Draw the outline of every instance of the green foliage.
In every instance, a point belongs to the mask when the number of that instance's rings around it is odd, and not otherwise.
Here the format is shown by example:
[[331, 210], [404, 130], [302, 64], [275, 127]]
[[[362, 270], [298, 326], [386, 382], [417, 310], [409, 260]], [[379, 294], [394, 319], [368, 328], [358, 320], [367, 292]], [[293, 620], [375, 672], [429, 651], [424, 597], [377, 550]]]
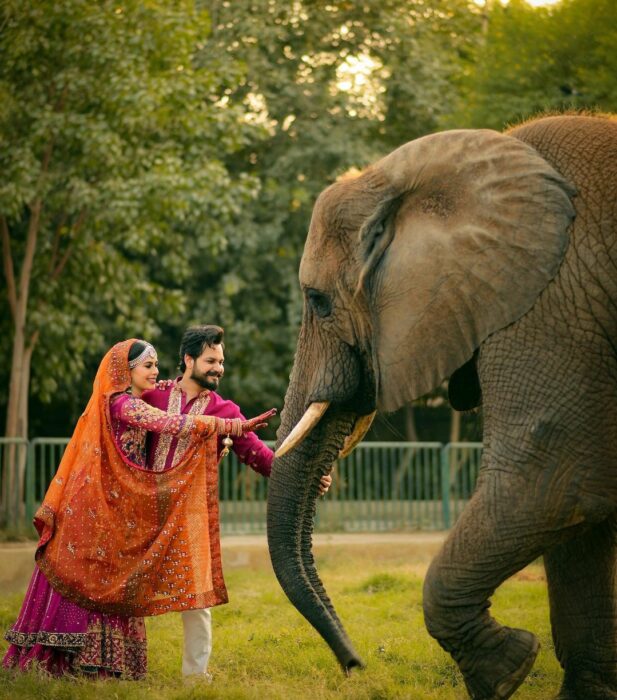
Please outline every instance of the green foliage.
[[586, 109], [617, 112], [617, 60], [614, 48], [617, 41], [617, 5], [611, 0], [565, 0], [553, 6], [534, 8], [522, 0], [512, 0], [506, 4], [491, 2], [488, 8], [484, 41], [479, 43], [473, 66], [463, 81], [462, 99], [459, 107], [444, 123], [451, 126], [463, 124], [474, 127], [488, 127], [498, 129], [542, 112]]
[[[37, 200], [43, 205], [32, 278], [27, 326], [29, 335], [41, 334], [33, 365], [33, 393], [44, 400], [73, 394], [73, 383], [83, 377], [85, 366], [121, 337], [142, 335], [157, 342], [161, 322], [184, 314], [187, 302], [182, 284], [192, 273], [195, 255], [211, 255], [227, 245], [226, 222], [256, 194], [256, 180], [241, 173], [229, 174], [222, 159], [239, 148], [259, 130], [247, 123], [242, 109], [228, 109], [217, 103], [221, 86], [239, 78], [240, 72], [231, 61], [227, 72], [200, 66], [195, 58], [210, 29], [209, 16], [187, 1], [170, 4], [162, 2], [91, 3], [80, 0], [4, 3], [1, 16], [0, 71], [0, 138], [8, 147], [1, 150], [0, 214], [10, 229], [11, 252], [19, 275], [28, 229]], [[8, 350], [8, 319], [3, 318], [3, 353]]]

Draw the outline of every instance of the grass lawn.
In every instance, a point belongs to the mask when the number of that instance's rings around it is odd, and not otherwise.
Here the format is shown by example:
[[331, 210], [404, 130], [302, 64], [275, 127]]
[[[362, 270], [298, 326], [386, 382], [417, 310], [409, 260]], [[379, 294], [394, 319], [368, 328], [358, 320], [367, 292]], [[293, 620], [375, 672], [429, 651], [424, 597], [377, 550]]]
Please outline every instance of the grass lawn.
[[[215, 681], [210, 685], [185, 685], [180, 678], [182, 635], [180, 615], [166, 615], [148, 619], [149, 673], [145, 682], [93, 681], [78, 679], [51, 680], [35, 672], [20, 674], [0, 670], [0, 698], [14, 700], [188, 700], [200, 698], [250, 699], [371, 700], [407, 699], [462, 700], [467, 697], [460, 674], [451, 658], [428, 636], [423, 623], [421, 603], [422, 578], [429, 556], [397, 546], [327, 546], [315, 550], [321, 577], [351, 638], [367, 666], [345, 678], [328, 647], [285, 598], [272, 572], [265, 552], [225, 569], [231, 602], [214, 610], [214, 648], [210, 666]], [[532, 565], [502, 586], [493, 599], [493, 614], [504, 624], [529, 628], [539, 637], [542, 647], [533, 671], [515, 696], [519, 700], [548, 700], [558, 692], [562, 673], [553, 653], [548, 616], [547, 594], [542, 565]], [[14, 621], [23, 597], [19, 594], [0, 597], [0, 628], [5, 629]], [[2, 642], [0, 650], [3, 654], [7, 644]]]

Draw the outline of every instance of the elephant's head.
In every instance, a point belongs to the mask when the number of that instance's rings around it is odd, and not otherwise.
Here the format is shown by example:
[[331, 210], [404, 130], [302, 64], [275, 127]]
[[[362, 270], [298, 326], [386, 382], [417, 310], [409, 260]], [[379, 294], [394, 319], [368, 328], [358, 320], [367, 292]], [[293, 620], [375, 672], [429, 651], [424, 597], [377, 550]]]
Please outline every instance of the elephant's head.
[[[278, 446], [293, 432], [293, 448], [275, 460], [269, 491], [268, 536], [274, 569], [288, 597], [326, 639], [345, 669], [360, 664], [316, 573], [311, 552], [311, 533], [319, 476], [328, 472], [346, 442], [355, 442], [367, 428], [374, 410], [392, 411], [426, 393], [468, 363], [481, 343], [491, 334], [524, 315], [556, 273], [566, 249], [573, 210], [570, 198], [574, 191], [554, 169], [531, 148], [515, 138], [486, 130], [459, 130], [427, 136], [402, 146], [358, 175], [341, 179], [323, 192], [316, 202], [300, 268], [300, 281], [304, 295], [304, 315], [278, 437]], [[466, 381], [452, 382], [464, 394]], [[457, 403], [467, 405], [470, 401], [464, 396]]]

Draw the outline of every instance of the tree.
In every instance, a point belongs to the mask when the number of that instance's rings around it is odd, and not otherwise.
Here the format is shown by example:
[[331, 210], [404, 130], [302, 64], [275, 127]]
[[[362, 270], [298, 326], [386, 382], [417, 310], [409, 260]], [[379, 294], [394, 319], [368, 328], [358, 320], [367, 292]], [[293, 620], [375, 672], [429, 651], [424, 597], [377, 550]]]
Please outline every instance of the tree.
[[[186, 0], [175, 3], [155, 2], [91, 3], [84, 0], [29, 0], [3, 3], [0, 18], [0, 137], [5, 145], [0, 153], [0, 230], [3, 252], [3, 296], [10, 313], [2, 322], [12, 347], [4, 346], [11, 358], [5, 435], [28, 436], [28, 397], [32, 367], [34, 391], [42, 398], [69, 393], [71, 383], [83, 373], [84, 364], [119, 337], [139, 333], [154, 339], [160, 331], [157, 321], [183, 312], [186, 300], [180, 284], [190, 275], [193, 249], [208, 255], [225, 245], [225, 234], [210, 214], [213, 208], [222, 214], [255, 196], [257, 182], [240, 172], [229, 174], [222, 158], [242, 146], [256, 128], [245, 119], [246, 110], [220, 104], [220, 86], [240, 79], [240, 68], [231, 61], [216, 72], [195, 63], [195, 54], [210, 28], [207, 14]], [[14, 464], [3, 479], [3, 498], [21, 479]], [[184, 246], [189, 235], [194, 249]]]
[[516, 123], [538, 113], [583, 109], [617, 111], [617, 60], [614, 48], [617, 37], [617, 5], [610, 0], [565, 0], [551, 7], [532, 7], [522, 0], [511, 0], [506, 6], [496, 2], [488, 5], [486, 31], [483, 43], [479, 43], [472, 66], [462, 83], [461, 100], [458, 109], [443, 123], [449, 126], [462, 125], [500, 129], [509, 124]]

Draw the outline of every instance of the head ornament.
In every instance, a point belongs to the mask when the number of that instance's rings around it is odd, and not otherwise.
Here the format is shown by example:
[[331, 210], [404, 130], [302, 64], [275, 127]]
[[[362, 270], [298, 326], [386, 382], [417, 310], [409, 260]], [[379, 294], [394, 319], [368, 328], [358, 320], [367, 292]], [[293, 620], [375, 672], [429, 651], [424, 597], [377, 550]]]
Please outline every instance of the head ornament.
[[129, 369], [133, 369], [150, 357], [156, 359], [157, 356], [155, 348], [149, 343], [143, 340], [139, 342], [145, 343], [145, 347], [143, 351], [134, 359], [128, 362]]

